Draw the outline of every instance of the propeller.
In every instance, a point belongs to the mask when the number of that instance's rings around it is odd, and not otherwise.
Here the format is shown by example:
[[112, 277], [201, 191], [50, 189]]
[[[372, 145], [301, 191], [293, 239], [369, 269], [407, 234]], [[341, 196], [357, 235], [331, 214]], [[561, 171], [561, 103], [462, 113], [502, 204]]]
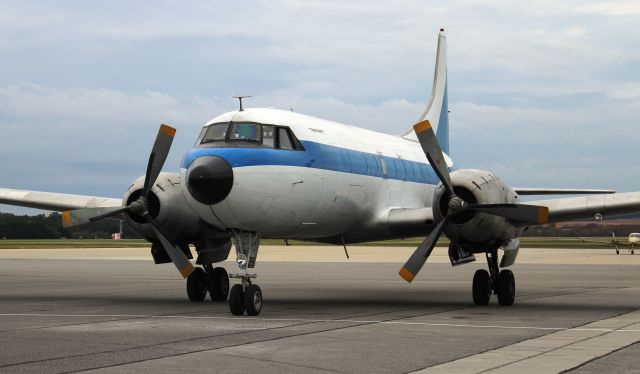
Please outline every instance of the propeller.
[[111, 217], [124, 213], [134, 214], [141, 217], [146, 220], [153, 230], [156, 236], [180, 273], [185, 278], [194, 271], [194, 267], [189, 260], [178, 246], [167, 238], [162, 232], [158, 223], [154, 220], [149, 211], [148, 206], [148, 200], [149, 194], [159, 175], [169, 153], [176, 130], [169, 126], [163, 124], [160, 127], [150, 155], [145, 176], [145, 180], [142, 194], [128, 205], [123, 207], [103, 208], [88, 208], [62, 212], [63, 227], [67, 227], [92, 222]]
[[617, 239], [614, 232], [612, 232], [612, 242], [615, 246], [617, 254], [619, 251], [619, 244], [622, 243], [618, 240]]
[[548, 222], [548, 207], [523, 204], [477, 204], [466, 201], [460, 196], [455, 194], [444, 155], [439, 144], [435, 133], [428, 118], [414, 125], [414, 130], [426, 156], [446, 191], [451, 197], [447, 208], [447, 212], [442, 221], [431, 231], [427, 237], [417, 248], [399, 271], [399, 275], [408, 282], [412, 281], [423, 266], [436, 244], [451, 217], [459, 214], [465, 211], [470, 210], [503, 217], [512, 220], [528, 223], [543, 224]]

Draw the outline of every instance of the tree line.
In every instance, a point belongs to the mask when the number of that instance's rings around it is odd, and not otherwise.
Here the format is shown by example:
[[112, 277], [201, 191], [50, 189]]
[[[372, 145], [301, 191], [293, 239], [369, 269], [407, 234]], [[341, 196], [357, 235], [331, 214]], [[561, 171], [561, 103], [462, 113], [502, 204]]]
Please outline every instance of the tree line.
[[[43, 214], [37, 215], [16, 215], [9, 213], [0, 213], [0, 239], [55, 239], [64, 238], [87, 239], [109, 239], [113, 233], [119, 232], [119, 221], [107, 219], [92, 223], [70, 228], [63, 228], [60, 213], [54, 212], [47, 215]], [[640, 225], [635, 224], [623, 225], [608, 225], [601, 223], [594, 223], [583, 225], [576, 225], [572, 227], [554, 227], [550, 225], [544, 226], [532, 227], [523, 233], [523, 236], [540, 237], [575, 237], [610, 236], [613, 230], [617, 236], [623, 237], [632, 232], [640, 232]], [[140, 238], [124, 223], [124, 238]]]
[[619, 238], [623, 238], [627, 236], [631, 233], [640, 231], [640, 225], [634, 224], [625, 225], [615, 224], [616, 225], [599, 224], [595, 224], [578, 225], [567, 227], [556, 227], [549, 225], [532, 227], [525, 231], [522, 236], [535, 237], [610, 237], [613, 231]]
[[[47, 215], [43, 214], [37, 215], [16, 215], [9, 213], [0, 213], [0, 239], [58, 239], [62, 238], [79, 239], [110, 239], [112, 234], [119, 232], [119, 221], [108, 219], [71, 228], [66, 228], [62, 227], [61, 213], [54, 212]], [[140, 238], [125, 224], [123, 225], [124, 238]]]

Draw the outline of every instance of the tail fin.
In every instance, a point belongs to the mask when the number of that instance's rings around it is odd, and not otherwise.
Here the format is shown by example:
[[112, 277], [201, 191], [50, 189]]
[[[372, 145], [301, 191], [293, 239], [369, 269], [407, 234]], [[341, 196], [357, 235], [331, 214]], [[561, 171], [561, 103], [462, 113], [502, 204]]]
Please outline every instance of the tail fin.
[[[443, 28], [439, 33], [437, 52], [433, 84], [431, 96], [427, 107], [419, 121], [429, 120], [430, 123], [436, 134], [437, 139], [441, 148], [444, 153], [449, 154], [449, 132], [448, 109], [447, 74], [446, 37]], [[402, 135], [403, 138], [417, 141], [417, 137], [412, 127]]]

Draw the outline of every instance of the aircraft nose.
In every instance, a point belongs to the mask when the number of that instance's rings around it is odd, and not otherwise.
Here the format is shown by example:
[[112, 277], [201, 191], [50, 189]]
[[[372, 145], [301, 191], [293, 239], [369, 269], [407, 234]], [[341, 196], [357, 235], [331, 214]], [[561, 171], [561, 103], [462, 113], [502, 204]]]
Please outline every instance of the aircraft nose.
[[230, 165], [224, 158], [217, 156], [202, 156], [193, 161], [189, 167], [186, 174], [187, 184], [188, 191], [198, 202], [209, 205], [218, 203], [224, 199], [230, 192], [233, 185], [233, 171]]

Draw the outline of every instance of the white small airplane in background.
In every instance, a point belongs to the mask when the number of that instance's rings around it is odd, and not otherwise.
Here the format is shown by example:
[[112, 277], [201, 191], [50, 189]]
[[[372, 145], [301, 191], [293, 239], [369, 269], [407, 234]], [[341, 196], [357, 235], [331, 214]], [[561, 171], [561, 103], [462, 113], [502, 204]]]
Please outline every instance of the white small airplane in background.
[[[126, 190], [122, 199], [116, 199], [0, 188], [0, 203], [61, 211], [65, 227], [107, 218], [124, 218], [135, 231], [152, 243], [151, 253], [155, 263], [173, 263], [187, 282], [187, 293], [190, 301], [203, 301], [208, 292], [214, 301], [228, 300], [232, 315], [258, 315], [262, 308], [262, 291], [252, 280], [257, 276], [247, 271], [255, 266], [261, 238], [295, 239], [342, 244], [421, 236], [427, 236], [400, 270], [399, 275], [409, 283], [414, 279], [429, 257], [440, 235], [444, 233], [450, 239], [449, 254], [453, 266], [475, 261], [475, 254], [486, 256], [489, 270], [477, 269], [473, 279], [472, 292], [474, 304], [486, 305], [494, 293], [500, 305], [512, 305], [515, 297], [515, 278], [510, 270], [504, 268], [514, 264], [519, 248], [519, 237], [527, 227], [555, 222], [600, 218], [605, 214], [622, 214], [640, 211], [640, 192], [613, 194], [610, 190], [511, 188], [490, 171], [454, 168], [449, 155], [449, 135], [446, 38], [442, 29], [439, 35], [433, 87], [429, 103], [419, 122], [401, 136], [389, 135], [304, 115], [287, 110], [244, 108], [223, 114], [205, 124], [193, 148], [186, 153], [178, 173], [161, 173], [176, 130], [166, 125], [161, 126], [150, 154], [146, 174], [135, 180]], [[519, 195], [591, 193], [604, 195], [520, 202]], [[228, 258], [233, 241], [240, 273], [229, 275], [225, 269], [214, 265]], [[198, 257], [194, 268], [189, 245], [194, 245]], [[229, 277], [241, 280], [229, 290]], [[480, 146], [476, 155], [483, 157]], [[499, 262], [499, 248], [504, 251]]]
[[634, 247], [640, 246], [640, 233], [630, 233], [628, 237], [628, 242], [624, 242], [617, 239], [614, 232], [612, 232], [612, 239], [609, 241], [602, 241], [594, 240], [587, 238], [582, 238], [583, 242], [587, 242], [602, 243], [614, 245], [616, 250], [616, 254], [619, 254], [620, 250], [620, 246], [624, 246], [628, 247], [630, 254], [634, 255]]

